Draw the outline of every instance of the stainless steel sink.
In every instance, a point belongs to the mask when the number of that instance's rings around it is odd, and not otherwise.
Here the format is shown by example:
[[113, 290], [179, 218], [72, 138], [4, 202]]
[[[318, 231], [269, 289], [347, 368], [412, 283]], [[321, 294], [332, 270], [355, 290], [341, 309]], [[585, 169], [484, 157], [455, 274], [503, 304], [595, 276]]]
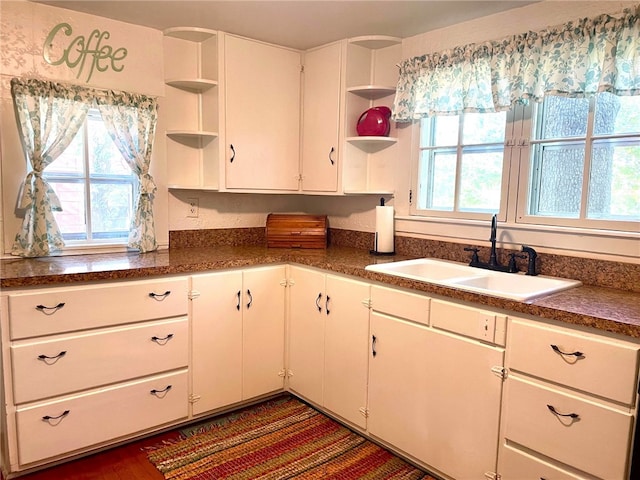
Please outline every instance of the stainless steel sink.
[[582, 285], [580, 281], [546, 276], [528, 276], [521, 273], [515, 274], [483, 270], [460, 263], [428, 258], [370, 265], [365, 268], [367, 270], [458, 289], [530, 303], [533, 299]]

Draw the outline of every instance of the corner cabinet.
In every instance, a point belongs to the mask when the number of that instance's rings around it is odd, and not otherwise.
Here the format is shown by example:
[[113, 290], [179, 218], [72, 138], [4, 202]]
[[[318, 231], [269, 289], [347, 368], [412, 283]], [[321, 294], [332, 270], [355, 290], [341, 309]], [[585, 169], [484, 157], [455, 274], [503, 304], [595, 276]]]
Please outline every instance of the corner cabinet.
[[300, 108], [301, 56], [300, 51], [226, 34], [223, 37], [224, 48], [225, 132], [225, 189], [233, 190], [297, 191], [299, 186]]
[[394, 179], [397, 162], [397, 145], [396, 128], [392, 121], [390, 136], [384, 137], [358, 136], [356, 128], [359, 119], [363, 112], [374, 106], [392, 106], [398, 78], [397, 64], [401, 61], [401, 39], [387, 36], [366, 36], [353, 38], [347, 40], [345, 83], [344, 139], [342, 157], [342, 189], [345, 194], [371, 193], [378, 194], [393, 194]]
[[218, 32], [206, 29], [191, 27], [173, 27], [165, 30], [163, 42], [166, 93], [161, 106], [161, 112], [165, 126], [168, 186], [172, 188], [215, 190], [219, 189], [219, 117], [220, 91], [218, 83]]

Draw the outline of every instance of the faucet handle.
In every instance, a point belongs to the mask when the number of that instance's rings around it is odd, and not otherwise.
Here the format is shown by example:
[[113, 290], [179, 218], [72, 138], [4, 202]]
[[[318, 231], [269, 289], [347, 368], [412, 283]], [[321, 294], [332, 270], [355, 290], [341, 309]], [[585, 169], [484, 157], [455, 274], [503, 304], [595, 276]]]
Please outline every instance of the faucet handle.
[[471, 266], [475, 266], [479, 263], [479, 259], [478, 254], [479, 250], [478, 248], [470, 247], [466, 247], [465, 246], [464, 251], [474, 252], [472, 254], [471, 261], [469, 265]]
[[516, 253], [509, 253], [508, 273], [517, 273], [519, 270], [516, 263], [516, 258], [526, 258], [526, 255], [520, 255]]

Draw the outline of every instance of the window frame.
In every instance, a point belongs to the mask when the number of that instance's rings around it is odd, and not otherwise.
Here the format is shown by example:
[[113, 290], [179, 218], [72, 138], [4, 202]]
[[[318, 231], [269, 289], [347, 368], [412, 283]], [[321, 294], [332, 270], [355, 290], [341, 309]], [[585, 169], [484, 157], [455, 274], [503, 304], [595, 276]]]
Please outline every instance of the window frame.
[[109, 245], [126, 247], [128, 243], [129, 228], [123, 231], [121, 236], [103, 236], [97, 235], [92, 231], [91, 190], [92, 185], [111, 184], [131, 186], [131, 215], [135, 214], [136, 199], [138, 195], [139, 183], [137, 178], [131, 171], [128, 175], [118, 174], [92, 174], [90, 169], [89, 134], [89, 120], [104, 122], [98, 108], [90, 108], [78, 134], [83, 136], [82, 145], [82, 164], [83, 170], [82, 174], [71, 173], [47, 172], [46, 167], [43, 173], [44, 178], [50, 183], [83, 184], [84, 190], [85, 232], [86, 238], [77, 238], [79, 234], [70, 234], [61, 232], [65, 243], [65, 250], [84, 247], [89, 248]]

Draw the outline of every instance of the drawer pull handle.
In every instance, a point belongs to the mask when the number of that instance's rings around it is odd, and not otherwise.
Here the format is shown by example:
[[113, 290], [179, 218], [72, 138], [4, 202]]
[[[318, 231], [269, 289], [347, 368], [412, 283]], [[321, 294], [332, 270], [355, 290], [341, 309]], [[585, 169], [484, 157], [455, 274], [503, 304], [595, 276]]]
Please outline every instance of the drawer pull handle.
[[579, 419], [579, 415], [575, 413], [571, 413], [565, 414], [560, 413], [551, 405], [547, 404], [547, 408], [554, 414], [557, 416], [562, 417], [568, 417], [574, 420], [575, 420]]
[[329, 153], [328, 157], [330, 161], [331, 165], [334, 165], [335, 163], [334, 159], [332, 157], [335, 151], [335, 148], [333, 147], [331, 147], [331, 149]]
[[377, 338], [374, 334], [372, 337], [372, 355], [374, 358], [377, 354], [376, 347]]
[[65, 410], [63, 413], [57, 416], [51, 416], [47, 415], [42, 417], [42, 420], [48, 423], [53, 426], [54, 426], [60, 423], [64, 417], [66, 417], [70, 412], [70, 410]]
[[161, 398], [165, 396], [172, 389], [172, 385], [167, 385], [165, 388], [160, 390], [154, 389], [153, 388], [149, 393], [157, 397]]
[[66, 355], [67, 351], [61, 351], [60, 353], [54, 356], [49, 356], [42, 354], [37, 357], [40, 360], [49, 365], [51, 365], [55, 363], [61, 358]]
[[249, 297], [249, 302], [247, 304], [247, 309], [251, 307], [252, 306], [253, 298], [251, 293], [249, 289], [247, 289], [247, 294]]
[[330, 298], [327, 294], [326, 298], [325, 305], [326, 314], [329, 315], [330, 313], [329, 305], [330, 299]]
[[46, 315], [51, 315], [53, 314], [65, 306], [65, 302], [62, 302], [52, 307], [48, 307], [44, 305], [37, 305], [35, 308]]
[[319, 303], [322, 298], [322, 293], [319, 293], [317, 298], [316, 299], [315, 304], [319, 312], [323, 311], [322, 310], [322, 308]]
[[163, 300], [171, 294], [171, 291], [168, 290], [161, 294], [158, 294], [153, 292], [149, 293], [149, 297], [150, 297], [158, 301], [162, 301]]
[[162, 337], [152, 336], [151, 339], [152, 341], [157, 343], [161, 345], [165, 345], [170, 340], [173, 338], [174, 334], [169, 334], [164, 337]]
[[241, 307], [241, 292], [240, 289], [237, 293], [237, 302], [236, 309], [239, 311]]
[[584, 354], [583, 353], [579, 351], [571, 352], [565, 352], [560, 349], [557, 345], [551, 344], [550, 347], [557, 353], [564, 356], [573, 356], [577, 358], [584, 358]]

